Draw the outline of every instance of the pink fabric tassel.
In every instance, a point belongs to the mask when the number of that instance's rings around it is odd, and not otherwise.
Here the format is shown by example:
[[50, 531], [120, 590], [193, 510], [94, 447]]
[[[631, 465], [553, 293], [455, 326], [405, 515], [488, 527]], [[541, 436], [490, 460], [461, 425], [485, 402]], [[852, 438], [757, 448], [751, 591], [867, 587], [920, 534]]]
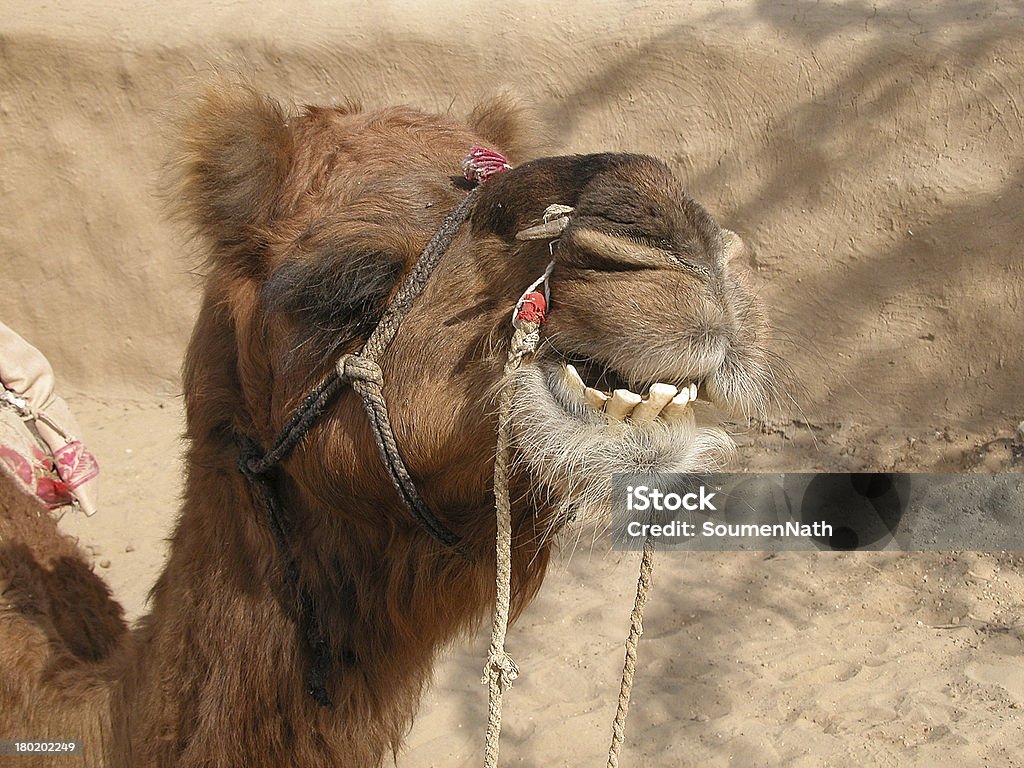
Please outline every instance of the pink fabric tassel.
[[462, 163], [465, 179], [481, 183], [485, 182], [495, 174], [511, 169], [512, 167], [503, 155], [495, 151], [480, 147], [473, 147]]

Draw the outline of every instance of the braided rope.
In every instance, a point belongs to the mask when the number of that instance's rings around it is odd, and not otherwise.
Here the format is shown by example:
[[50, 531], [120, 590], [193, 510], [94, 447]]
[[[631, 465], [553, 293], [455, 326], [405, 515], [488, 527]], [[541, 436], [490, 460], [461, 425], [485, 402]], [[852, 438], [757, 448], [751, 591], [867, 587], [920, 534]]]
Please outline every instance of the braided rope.
[[637, 658], [637, 647], [643, 632], [643, 614], [651, 584], [654, 546], [651, 539], [647, 538], [644, 543], [641, 559], [636, 595], [630, 619], [631, 625], [626, 641], [625, 659], [616, 713], [612, 728], [612, 738], [608, 757], [607, 768], [617, 768], [619, 764], [619, 755], [624, 739], [624, 734]]
[[[516, 320], [516, 327], [504, 373], [504, 382], [499, 398], [497, 447], [495, 462], [494, 485], [497, 524], [496, 547], [496, 602], [490, 644], [482, 682], [488, 686], [488, 719], [485, 738], [485, 768], [497, 768], [502, 714], [502, 697], [521, 672], [505, 649], [511, 594], [511, 518], [508, 479], [509, 441], [512, 389], [509, 376], [520, 367], [524, 355], [535, 351], [539, 336], [539, 324]], [[652, 582], [654, 544], [648, 537], [644, 542], [634, 603], [630, 618], [630, 628], [625, 644], [625, 658], [607, 763], [607, 768], [618, 768], [638, 654], [638, 645], [643, 632], [643, 615]]]
[[279, 433], [270, 448], [262, 455], [255, 456], [249, 470], [255, 474], [264, 474], [285, 459], [327, 407], [345, 383], [332, 374], [319, 383], [302, 402]]
[[431, 238], [415, 265], [391, 300], [377, 326], [371, 334], [360, 354], [364, 358], [377, 361], [394, 337], [402, 320], [425, 286], [438, 261], [449, 248], [463, 223], [469, 216], [480, 190], [479, 186], [472, 189], [448, 215]]
[[255, 496], [264, 510], [283, 564], [286, 588], [293, 593], [289, 596], [295, 605], [294, 619], [311, 652], [311, 662], [307, 682], [307, 692], [320, 706], [331, 709], [334, 705], [327, 691], [326, 679], [330, 664], [330, 655], [313, 599], [309, 591], [301, 582], [298, 565], [293, 552], [289, 545], [288, 528], [282, 505], [267, 469], [256, 471], [261, 463], [259, 446], [250, 438], [241, 434], [238, 438], [239, 450], [239, 470], [248, 481]]
[[461, 554], [466, 554], [460, 546], [460, 538], [440, 522], [422, 499], [401, 457], [391, 425], [388, 411], [382, 388], [383, 379], [381, 369], [377, 363], [361, 355], [343, 355], [336, 364], [340, 379], [349, 383], [360, 396], [368, 417], [378, 449], [393, 485], [417, 523], [445, 545], [454, 549]]
[[482, 682], [488, 686], [488, 719], [485, 741], [485, 768], [497, 768], [501, 723], [502, 696], [519, 675], [519, 669], [504, 647], [509, 618], [511, 593], [511, 517], [508, 472], [512, 393], [511, 376], [520, 366], [525, 355], [535, 351], [539, 337], [539, 323], [520, 319], [515, 321], [515, 328], [504, 372], [503, 384], [499, 397], [497, 442], [494, 473], [494, 488], [497, 526], [496, 545], [496, 600], [490, 645]]
[[[513, 316], [514, 331], [499, 396], [497, 441], [494, 472], [494, 488], [497, 530], [496, 535], [496, 602], [489, 649], [482, 682], [488, 686], [488, 718], [485, 740], [485, 768], [497, 768], [501, 725], [503, 695], [520, 674], [519, 668], [504, 647], [508, 628], [511, 594], [511, 518], [508, 473], [512, 391], [511, 376], [520, 366], [525, 355], [536, 351], [547, 303], [547, 280], [554, 266], [553, 259], [542, 276], [530, 286], [517, 303]], [[607, 768], [618, 768], [636, 665], [638, 644], [643, 632], [643, 613], [651, 586], [654, 545], [649, 537], [644, 543], [635, 599], [630, 618], [630, 629], [625, 644], [625, 659], [608, 757]], [[522, 311], [541, 282], [545, 288], [544, 297], [537, 299], [543, 308], [539, 311]]]

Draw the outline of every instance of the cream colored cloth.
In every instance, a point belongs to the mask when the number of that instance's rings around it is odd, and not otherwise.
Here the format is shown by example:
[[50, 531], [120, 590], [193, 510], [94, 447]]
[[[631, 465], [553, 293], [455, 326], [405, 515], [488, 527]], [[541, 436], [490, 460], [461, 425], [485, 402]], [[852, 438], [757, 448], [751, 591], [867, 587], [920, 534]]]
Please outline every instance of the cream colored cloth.
[[[9, 423], [0, 435], [7, 436], [6, 444], [0, 447], [0, 459], [4, 460], [4, 468], [50, 507], [59, 506], [62, 498], [77, 503], [85, 514], [92, 515], [96, 512], [98, 464], [79, 438], [82, 431], [64, 400], [56, 394], [54, 372], [44, 355], [6, 325], [0, 322], [0, 383], [3, 387], [4, 414], [16, 413], [27, 429], [41, 440], [49, 455], [27, 444], [24, 434], [15, 434], [16, 424]], [[47, 480], [46, 471], [56, 474], [56, 479]]]

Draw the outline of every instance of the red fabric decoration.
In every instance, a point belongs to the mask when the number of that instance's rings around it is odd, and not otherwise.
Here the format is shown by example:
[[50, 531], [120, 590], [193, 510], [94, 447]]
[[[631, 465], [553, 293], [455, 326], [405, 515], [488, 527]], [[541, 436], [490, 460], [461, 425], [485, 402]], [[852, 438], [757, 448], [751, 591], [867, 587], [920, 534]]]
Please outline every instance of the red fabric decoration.
[[77, 439], [68, 443], [54, 453], [57, 474], [70, 491], [76, 489], [99, 474], [99, 469], [97, 461], [91, 452]]
[[495, 174], [511, 169], [512, 167], [503, 155], [495, 151], [479, 147], [473, 147], [463, 161], [462, 165], [465, 179], [482, 183]]
[[55, 509], [72, 503], [73, 499], [70, 488], [61, 480], [46, 476], [36, 479], [35, 494], [49, 509]]
[[526, 294], [522, 299], [516, 315], [516, 319], [536, 323], [539, 325], [544, 323], [546, 312], [546, 302], [544, 294], [538, 291], [533, 291]]

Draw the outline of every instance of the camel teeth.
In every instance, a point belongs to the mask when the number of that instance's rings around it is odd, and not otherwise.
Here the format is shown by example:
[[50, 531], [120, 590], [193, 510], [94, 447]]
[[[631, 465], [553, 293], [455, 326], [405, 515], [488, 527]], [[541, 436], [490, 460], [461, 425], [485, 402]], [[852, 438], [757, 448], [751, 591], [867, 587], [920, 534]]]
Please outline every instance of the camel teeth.
[[616, 389], [606, 406], [605, 411], [609, 417], [620, 420], [624, 420], [642, 400], [641, 396], [628, 390], [620, 389]]
[[696, 382], [691, 382], [689, 385], [689, 398], [691, 402], [697, 399], [697, 394], [698, 388]]
[[690, 387], [684, 386], [678, 393], [663, 409], [661, 415], [666, 420], [673, 421], [692, 413], [692, 410], [689, 406], [691, 399], [691, 391]]
[[657, 418], [664, 408], [677, 394], [677, 388], [673, 385], [661, 383], [655, 383], [650, 387], [647, 398], [636, 406], [631, 415], [632, 422], [650, 422]]
[[580, 398], [584, 397], [586, 387], [584, 382], [577, 369], [571, 364], [565, 364], [564, 370], [566, 381], [573, 394]]
[[603, 392], [587, 386], [584, 391], [584, 402], [598, 411], [602, 411], [609, 400], [609, 396]]

